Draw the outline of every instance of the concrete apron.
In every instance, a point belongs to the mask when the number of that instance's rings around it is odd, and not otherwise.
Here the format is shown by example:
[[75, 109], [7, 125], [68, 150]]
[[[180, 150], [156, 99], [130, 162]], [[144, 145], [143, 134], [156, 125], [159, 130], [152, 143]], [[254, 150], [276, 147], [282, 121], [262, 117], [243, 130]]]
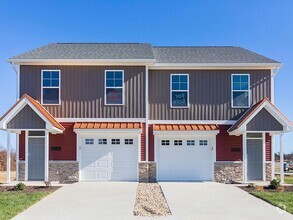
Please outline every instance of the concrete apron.
[[292, 215], [253, 196], [233, 185], [227, 185], [218, 183], [210, 182], [160, 182], [160, 184], [172, 214], [171, 219], [178, 219], [191, 220], [195, 219], [208, 220], [250, 220], [254, 219], [261, 220], [275, 219], [282, 220], [293, 219]]
[[14, 218], [14, 219], [43, 220], [60, 219], [64, 220], [85, 219], [89, 220], [94, 219], [135, 219], [133, 215], [133, 210], [136, 196], [136, 192], [138, 183], [134, 182], [79, 182], [62, 188], [51, 194], [25, 211]]

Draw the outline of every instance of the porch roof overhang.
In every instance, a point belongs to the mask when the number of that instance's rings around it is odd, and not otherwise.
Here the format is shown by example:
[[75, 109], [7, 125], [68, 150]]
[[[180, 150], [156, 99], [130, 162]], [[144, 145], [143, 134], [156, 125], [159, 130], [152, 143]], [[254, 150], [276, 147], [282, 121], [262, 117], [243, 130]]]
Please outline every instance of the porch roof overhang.
[[[240, 135], [244, 133], [251, 132], [266, 132], [272, 134], [279, 134], [283, 133], [290, 132], [293, 130], [293, 123], [275, 106], [267, 97], [262, 100], [249, 108], [238, 120], [235, 124], [228, 129], [228, 133], [231, 135]], [[251, 130], [247, 130], [247, 127], [248, 123], [252, 121], [262, 109], [265, 109], [276, 121], [282, 125], [282, 129], [269, 128], [265, 130], [261, 130], [255, 131]]]
[[205, 135], [219, 134], [219, 129], [217, 125], [215, 124], [155, 124], [153, 128], [153, 133], [156, 135], [174, 135], [178, 134], [183, 135], [199, 135], [197, 134]]
[[78, 122], [74, 124], [74, 131], [78, 133], [83, 132], [81, 133], [88, 132], [93, 132], [97, 133], [101, 132], [106, 133], [111, 133], [116, 132], [123, 133], [136, 132], [141, 133], [141, 123], [139, 122]]
[[[26, 94], [24, 94], [21, 99], [20, 99], [3, 115], [0, 119], [0, 130], [9, 130], [13, 132], [18, 132], [22, 130], [46, 130], [50, 132], [50, 133], [57, 134], [62, 133], [65, 129], [44, 107], [36, 100]], [[8, 128], [7, 125], [25, 106], [29, 106], [45, 123], [45, 128], [43, 129], [32, 129], [24, 127], [22, 128]]]

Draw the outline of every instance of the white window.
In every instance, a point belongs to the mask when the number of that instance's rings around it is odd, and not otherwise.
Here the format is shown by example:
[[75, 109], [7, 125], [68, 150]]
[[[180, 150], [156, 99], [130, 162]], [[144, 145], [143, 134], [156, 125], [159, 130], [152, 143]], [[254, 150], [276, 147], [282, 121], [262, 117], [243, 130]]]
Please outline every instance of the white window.
[[133, 139], [125, 139], [125, 145], [133, 145]]
[[187, 146], [194, 146], [195, 144], [195, 140], [187, 140]]
[[208, 141], [206, 140], [200, 140], [199, 143], [200, 146], [207, 146], [208, 145]]
[[98, 144], [101, 145], [106, 145], [107, 143], [107, 139], [98, 139]]
[[42, 82], [42, 86], [41, 90], [42, 94], [41, 100], [42, 104], [47, 105], [60, 105], [60, 70], [42, 70], [41, 74]]
[[170, 141], [168, 140], [162, 140], [161, 143], [162, 146], [169, 146], [170, 145]]
[[93, 145], [94, 143], [94, 139], [85, 139], [85, 144], [88, 145]]
[[174, 140], [174, 145], [177, 146], [182, 146], [182, 140]]
[[122, 70], [106, 70], [105, 73], [105, 105], [123, 105], [124, 103], [124, 71]]
[[187, 74], [171, 74], [171, 83], [170, 87], [171, 87], [170, 97], [171, 107], [176, 108], [188, 108], [189, 106], [189, 75]]
[[231, 82], [232, 90], [232, 107], [235, 108], [246, 108], [250, 107], [250, 75], [248, 74], [232, 74], [231, 78], [232, 84]]
[[114, 145], [119, 145], [120, 143], [120, 139], [111, 139], [111, 144]]

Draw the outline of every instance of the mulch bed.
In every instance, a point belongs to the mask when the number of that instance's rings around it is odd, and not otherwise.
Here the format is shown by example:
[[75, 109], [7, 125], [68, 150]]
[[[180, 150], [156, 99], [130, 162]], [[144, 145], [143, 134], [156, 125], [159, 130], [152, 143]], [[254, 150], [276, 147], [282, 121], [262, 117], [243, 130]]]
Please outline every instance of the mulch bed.
[[[261, 191], [256, 189], [257, 188], [253, 188], [246, 186], [237, 186], [241, 189], [249, 193], [252, 192], [254, 192]], [[268, 186], [264, 186], [262, 191], [265, 192], [279, 192], [278, 190], [271, 188]], [[293, 186], [281, 186], [284, 187], [284, 192], [293, 192]]]
[[139, 183], [137, 190], [136, 200], [133, 212], [135, 216], [143, 216], [147, 217], [156, 216], [164, 216], [171, 215], [168, 205], [161, 188], [159, 184], [157, 183]]
[[0, 192], [52, 192], [62, 187], [58, 186], [52, 186], [48, 187], [44, 186], [26, 186], [24, 190], [20, 191], [21, 190], [14, 190], [14, 186], [0, 186]]

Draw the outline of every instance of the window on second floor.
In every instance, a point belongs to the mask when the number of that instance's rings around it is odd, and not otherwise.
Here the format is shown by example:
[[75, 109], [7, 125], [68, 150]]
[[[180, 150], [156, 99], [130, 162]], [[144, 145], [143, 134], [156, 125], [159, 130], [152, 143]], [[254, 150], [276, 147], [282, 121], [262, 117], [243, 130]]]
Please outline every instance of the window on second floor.
[[124, 71], [122, 70], [106, 70], [105, 73], [105, 105], [123, 105], [124, 103]]
[[171, 74], [171, 92], [170, 96], [171, 106], [173, 108], [188, 108], [189, 106], [189, 75], [187, 74]]
[[232, 86], [232, 107], [235, 108], [246, 108], [250, 107], [250, 75], [248, 74], [232, 74]]
[[42, 104], [47, 105], [59, 105], [60, 103], [60, 70], [42, 70]]

